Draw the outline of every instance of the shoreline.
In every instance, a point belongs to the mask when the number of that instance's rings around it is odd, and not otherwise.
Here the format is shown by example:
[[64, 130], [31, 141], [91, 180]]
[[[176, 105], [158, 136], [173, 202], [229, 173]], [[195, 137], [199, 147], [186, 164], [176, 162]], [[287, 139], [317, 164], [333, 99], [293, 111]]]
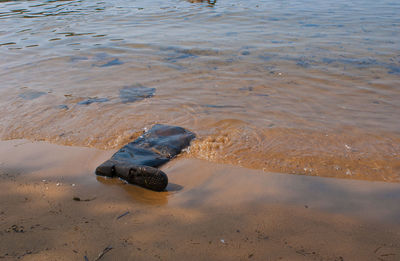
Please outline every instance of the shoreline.
[[24, 140], [0, 141], [0, 259], [11, 260], [86, 260], [94, 260], [105, 250], [101, 260], [167, 260], [185, 259], [189, 256], [196, 260], [357, 260], [396, 260], [400, 255], [400, 205], [400, 183], [372, 182], [270, 173], [181, 157], [173, 160], [161, 168], [169, 177], [170, 182], [166, 192], [157, 193], [124, 183], [120, 180], [94, 176], [94, 168], [112, 155], [114, 151], [101, 151], [96, 149], [55, 145], [43, 142], [31, 142]]

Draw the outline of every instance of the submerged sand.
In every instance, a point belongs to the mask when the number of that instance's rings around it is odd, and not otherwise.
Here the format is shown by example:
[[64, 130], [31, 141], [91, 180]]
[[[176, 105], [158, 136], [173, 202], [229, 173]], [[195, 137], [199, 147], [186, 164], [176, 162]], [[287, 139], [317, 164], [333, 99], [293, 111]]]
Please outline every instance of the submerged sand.
[[166, 192], [157, 193], [127, 184], [119, 180], [96, 177], [93, 172], [96, 166], [108, 158], [113, 152], [86, 148], [61, 146], [40, 142], [31, 142], [24, 140], [0, 141], [0, 259], [11, 260], [228, 260], [400, 260], [400, 183], [373, 182], [290, 175], [270, 173], [192, 159], [178, 158], [161, 168], [169, 175], [170, 183]]

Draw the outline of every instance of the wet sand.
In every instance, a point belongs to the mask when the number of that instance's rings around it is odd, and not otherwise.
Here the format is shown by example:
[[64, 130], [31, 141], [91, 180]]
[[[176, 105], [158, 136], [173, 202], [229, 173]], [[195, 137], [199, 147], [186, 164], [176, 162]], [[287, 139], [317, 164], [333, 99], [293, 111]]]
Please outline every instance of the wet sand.
[[92, 171], [114, 152], [87, 148], [62, 146], [40, 142], [31, 142], [24, 140], [0, 141], [0, 259], [11, 260], [185, 260], [289, 260], [398, 260], [400, 256], [400, 185], [396, 183], [372, 182], [269, 173], [182, 157], [177, 158], [162, 168], [169, 176], [170, 182], [167, 192], [157, 193], [126, 184], [119, 180], [96, 177]]

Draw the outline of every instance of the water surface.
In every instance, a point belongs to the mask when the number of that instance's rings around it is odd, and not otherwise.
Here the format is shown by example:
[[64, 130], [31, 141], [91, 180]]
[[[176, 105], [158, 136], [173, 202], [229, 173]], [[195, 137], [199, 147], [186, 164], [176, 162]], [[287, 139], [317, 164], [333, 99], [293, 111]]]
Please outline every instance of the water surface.
[[0, 139], [24, 138], [77, 146], [91, 146], [103, 149], [114, 149], [135, 138], [145, 129], [156, 123], [180, 125], [196, 133], [198, 137], [190, 149], [188, 156], [264, 170], [299, 174], [392, 181], [400, 181], [400, 3], [391, 0], [319, 1], [218, 1], [206, 2], [175, 0], [155, 1], [96, 1], [0, 1]]

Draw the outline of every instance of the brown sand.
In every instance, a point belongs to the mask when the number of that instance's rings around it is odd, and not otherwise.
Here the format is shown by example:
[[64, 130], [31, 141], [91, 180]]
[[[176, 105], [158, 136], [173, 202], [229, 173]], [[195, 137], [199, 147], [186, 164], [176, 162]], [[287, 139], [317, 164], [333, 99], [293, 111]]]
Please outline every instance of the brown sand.
[[[22, 140], [0, 141], [0, 259], [11, 260], [124, 260], [400, 260], [400, 183], [369, 182], [268, 173], [225, 165], [218, 165], [198, 160], [177, 158], [162, 168], [170, 177], [168, 192], [156, 193], [126, 184], [119, 180], [96, 177], [93, 173], [94, 168], [114, 152], [86, 148], [66, 147], [40, 142], [33, 143]], [[74, 197], [82, 200], [77, 202]]]

